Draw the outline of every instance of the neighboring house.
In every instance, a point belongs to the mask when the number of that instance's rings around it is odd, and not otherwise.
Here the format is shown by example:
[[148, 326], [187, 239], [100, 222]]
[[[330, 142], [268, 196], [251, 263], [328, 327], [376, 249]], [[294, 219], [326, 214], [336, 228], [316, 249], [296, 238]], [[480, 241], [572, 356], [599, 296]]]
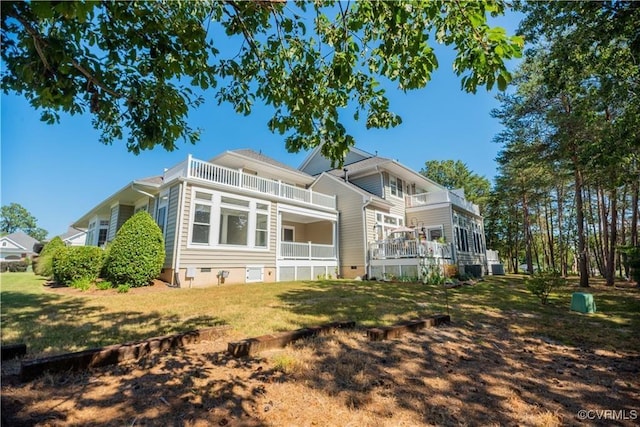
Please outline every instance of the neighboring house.
[[34, 255], [33, 248], [36, 243], [40, 243], [36, 239], [23, 232], [19, 231], [11, 234], [0, 237], [0, 261], [9, 261], [20, 260], [24, 258], [30, 258]]
[[394, 160], [377, 156], [355, 148], [346, 155], [344, 168], [332, 169], [330, 161], [321, 155], [321, 147], [317, 147], [300, 166], [300, 170], [317, 176], [311, 188], [316, 191], [337, 195], [337, 208], [340, 213], [339, 231], [340, 241], [339, 255], [341, 275], [346, 278], [367, 275], [371, 278], [396, 277], [418, 277], [425, 262], [432, 262], [456, 264], [461, 272], [475, 275], [486, 274], [488, 270], [483, 223], [478, 206], [466, 200], [462, 190], [451, 191]]
[[59, 236], [62, 240], [67, 246], [84, 246], [86, 241], [86, 236], [87, 232], [84, 230], [78, 229], [70, 226], [67, 231], [63, 234]]
[[87, 229], [86, 244], [101, 246], [114, 239], [117, 231], [127, 219], [140, 209], [149, 212], [162, 230], [165, 240], [166, 257], [161, 279], [181, 287], [204, 286], [226, 281], [230, 283], [265, 282], [315, 279], [320, 276], [335, 276], [338, 266], [338, 215], [335, 196], [310, 189], [315, 177], [251, 150], [225, 151], [207, 162], [190, 157], [158, 176], [133, 181], [89, 211], [72, 225], [77, 228]]

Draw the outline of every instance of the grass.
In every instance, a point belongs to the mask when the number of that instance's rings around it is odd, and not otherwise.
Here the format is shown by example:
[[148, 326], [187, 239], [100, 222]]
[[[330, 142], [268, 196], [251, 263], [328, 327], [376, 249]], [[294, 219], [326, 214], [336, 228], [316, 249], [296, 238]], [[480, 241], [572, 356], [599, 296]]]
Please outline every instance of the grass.
[[505, 322], [515, 334], [546, 337], [561, 343], [610, 349], [640, 351], [640, 291], [636, 288], [611, 288], [597, 282], [589, 291], [594, 294], [598, 312], [589, 316], [568, 311], [571, 294], [577, 290], [575, 282], [551, 294], [548, 305], [543, 305], [524, 287], [524, 276], [490, 276], [475, 286], [448, 290], [419, 284], [337, 281], [304, 282], [234, 285], [198, 289], [132, 290], [127, 293], [105, 291], [83, 292], [74, 290], [59, 292], [44, 286], [45, 281], [30, 273], [4, 273], [0, 276], [2, 343], [26, 342], [30, 357], [71, 351], [138, 340], [150, 337], [218, 325], [230, 325], [234, 337], [254, 336], [339, 320], [354, 320], [363, 326], [386, 325], [402, 320], [447, 311], [447, 305], [454, 322]]

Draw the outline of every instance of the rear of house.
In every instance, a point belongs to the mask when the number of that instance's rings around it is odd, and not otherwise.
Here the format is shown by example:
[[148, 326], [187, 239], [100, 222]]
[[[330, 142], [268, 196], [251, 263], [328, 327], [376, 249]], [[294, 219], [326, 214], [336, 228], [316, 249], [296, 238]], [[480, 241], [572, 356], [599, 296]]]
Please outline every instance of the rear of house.
[[198, 287], [221, 283], [272, 282], [282, 280], [307, 280], [334, 275], [337, 267], [337, 215], [335, 197], [313, 191], [307, 188], [314, 180], [311, 176], [250, 150], [226, 151], [208, 162], [189, 157], [160, 176], [132, 182], [88, 213], [75, 223], [76, 228], [87, 224], [87, 244], [101, 245], [113, 240], [117, 231], [128, 218], [141, 209], [150, 213], [164, 233], [166, 257], [161, 279], [180, 287]]

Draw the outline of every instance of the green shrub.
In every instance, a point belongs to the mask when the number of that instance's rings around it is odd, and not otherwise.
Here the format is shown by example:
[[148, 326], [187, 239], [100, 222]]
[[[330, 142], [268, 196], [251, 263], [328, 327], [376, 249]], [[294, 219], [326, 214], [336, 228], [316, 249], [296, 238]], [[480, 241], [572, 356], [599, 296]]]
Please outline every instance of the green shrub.
[[36, 274], [45, 277], [52, 277], [53, 273], [53, 259], [57, 251], [66, 247], [63, 241], [60, 237], [56, 237], [45, 245], [34, 263], [33, 269]]
[[104, 280], [96, 283], [96, 288], [99, 290], [107, 290], [113, 288], [113, 284], [111, 282]]
[[165, 254], [164, 242], [161, 230], [147, 212], [140, 211], [126, 221], [118, 232], [109, 249], [109, 254], [104, 267], [104, 278], [116, 284], [124, 284], [133, 287], [147, 286], [154, 278], [158, 277], [164, 264]]
[[117, 288], [117, 292], [120, 293], [126, 293], [129, 291], [130, 287], [129, 285], [123, 284], [124, 285], [119, 285]]
[[8, 261], [4, 261], [0, 262], [0, 272], [26, 272], [29, 264], [26, 259], [24, 260]]
[[539, 298], [542, 304], [547, 304], [550, 293], [557, 288], [566, 284], [566, 279], [561, 276], [559, 272], [551, 271], [542, 271], [544, 272], [535, 273], [527, 279], [525, 283], [528, 290], [533, 294]]
[[90, 289], [93, 282], [91, 279], [87, 278], [81, 278], [72, 281], [69, 286], [80, 290], [85, 291]]
[[90, 281], [95, 281], [98, 277], [101, 270], [104, 259], [104, 252], [101, 248], [94, 246], [80, 246], [78, 247], [67, 247], [58, 250], [53, 258], [53, 274], [56, 281], [61, 284], [69, 285], [78, 280], [82, 279], [86, 279]]

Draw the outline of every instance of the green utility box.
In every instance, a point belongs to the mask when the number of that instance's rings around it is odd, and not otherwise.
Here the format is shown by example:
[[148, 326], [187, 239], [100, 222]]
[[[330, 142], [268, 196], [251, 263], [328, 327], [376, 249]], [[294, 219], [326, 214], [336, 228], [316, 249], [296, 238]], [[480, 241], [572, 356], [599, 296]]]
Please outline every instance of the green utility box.
[[586, 293], [573, 293], [571, 303], [571, 310], [580, 312], [585, 313], [592, 313], [596, 312], [596, 307], [594, 299], [592, 294]]

